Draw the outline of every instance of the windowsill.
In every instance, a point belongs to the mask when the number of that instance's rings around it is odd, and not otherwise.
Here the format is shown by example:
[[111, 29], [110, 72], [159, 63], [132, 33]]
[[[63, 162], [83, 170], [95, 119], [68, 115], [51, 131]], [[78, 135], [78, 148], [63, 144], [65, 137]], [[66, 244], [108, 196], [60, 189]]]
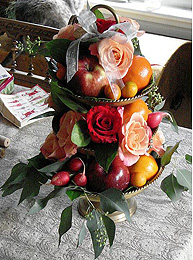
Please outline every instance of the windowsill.
[[[119, 3], [111, 1], [105, 0], [100, 0], [100, 2], [95, 0], [89, 0], [90, 7], [97, 4], [103, 4], [108, 5], [115, 9], [117, 13], [122, 16], [131, 18], [136, 20], [140, 23], [141, 29], [146, 31], [150, 33], [154, 33], [169, 36], [178, 38], [192, 40], [192, 10], [172, 7], [162, 6], [160, 8], [153, 11], [148, 11], [146, 8], [144, 3], [139, 2], [123, 3]], [[107, 13], [109, 12], [103, 9], [102, 12]]]

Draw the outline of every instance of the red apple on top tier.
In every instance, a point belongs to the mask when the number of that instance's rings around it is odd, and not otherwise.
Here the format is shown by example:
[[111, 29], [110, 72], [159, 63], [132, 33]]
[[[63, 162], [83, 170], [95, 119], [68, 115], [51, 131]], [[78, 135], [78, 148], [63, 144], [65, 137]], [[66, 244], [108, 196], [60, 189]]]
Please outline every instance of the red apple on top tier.
[[96, 59], [96, 58], [91, 56], [87, 57], [83, 56], [85, 57], [80, 58], [78, 64], [78, 70], [72, 79], [69, 83], [70, 84], [70, 88], [73, 92], [74, 93], [83, 96], [88, 96], [97, 97], [102, 93], [103, 89], [107, 84], [108, 86], [108, 81], [104, 70], [102, 66], [101, 67]]
[[86, 170], [87, 180], [87, 189], [91, 191], [101, 192], [107, 189], [112, 188], [116, 188], [122, 190], [126, 189], [128, 186], [130, 179], [130, 174], [128, 169], [123, 163], [117, 155], [113, 161], [110, 166], [108, 172], [105, 172], [103, 168], [94, 160], [90, 165], [87, 171]]

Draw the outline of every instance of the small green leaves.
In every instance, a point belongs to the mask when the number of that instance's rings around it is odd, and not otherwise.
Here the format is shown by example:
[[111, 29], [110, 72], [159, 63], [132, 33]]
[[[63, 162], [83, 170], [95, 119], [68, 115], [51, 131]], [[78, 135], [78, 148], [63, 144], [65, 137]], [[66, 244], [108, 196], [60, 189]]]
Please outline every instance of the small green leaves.
[[163, 118], [163, 122], [169, 122], [170, 123], [173, 130], [174, 131], [177, 133], [178, 133], [178, 126], [172, 113], [168, 111], [164, 111], [162, 112], [167, 112], [167, 116]]
[[161, 159], [161, 166], [164, 166], [170, 163], [171, 158], [173, 154], [177, 149], [180, 143], [180, 140], [177, 144], [176, 142], [176, 145], [172, 147], [173, 146], [168, 146], [164, 154]]
[[34, 204], [31, 208], [29, 212], [29, 214], [34, 214], [38, 212], [44, 208], [47, 204], [50, 199], [60, 196], [64, 194], [65, 194], [65, 189], [67, 188], [63, 187], [56, 187], [55, 190], [54, 190], [44, 198], [42, 199], [37, 199]]
[[76, 200], [74, 199], [81, 197], [79, 196], [83, 195], [84, 192], [83, 191], [73, 190], [67, 190], [66, 193], [70, 199], [71, 201]]
[[87, 109], [83, 107], [84, 106], [78, 104], [77, 102], [73, 101], [69, 94], [69, 90], [68, 90], [64, 88], [59, 87], [57, 82], [53, 81], [51, 83], [51, 91], [53, 100], [55, 104], [58, 104], [58, 100], [64, 104], [66, 106], [70, 108], [70, 109], [80, 113], [87, 113]]
[[72, 225], [72, 205], [70, 205], [70, 206], [64, 209], [61, 215], [60, 223], [59, 228], [59, 243], [58, 247], [59, 246], [61, 242], [61, 238], [63, 234], [67, 232], [71, 227]]
[[115, 235], [115, 229], [116, 229], [114, 221], [109, 218], [108, 216], [102, 215], [102, 219], [106, 229], [107, 234], [109, 241], [110, 247], [112, 246], [114, 241]]
[[39, 173], [35, 168], [29, 167], [28, 167], [27, 171], [27, 175], [25, 176], [25, 180], [23, 185], [23, 189], [20, 197], [19, 204], [24, 200], [27, 199], [32, 198], [38, 195], [40, 189], [41, 183], [46, 183], [47, 179], [48, 178], [45, 178], [41, 175]]
[[79, 147], [83, 147], [87, 146], [90, 142], [91, 140], [90, 136], [87, 132], [87, 124], [85, 120], [80, 120], [74, 125], [71, 135], [71, 141]]
[[[15, 165], [12, 169], [11, 174], [9, 178], [7, 180], [1, 187], [1, 188], [4, 192], [7, 188], [8, 190], [11, 185], [13, 189], [13, 185], [18, 184], [24, 183], [22, 182], [24, 181], [27, 174], [28, 166], [26, 164], [22, 163], [19, 163]], [[13, 192], [9, 193], [10, 194]], [[4, 195], [5, 197], [5, 194]]]
[[71, 42], [70, 40], [64, 39], [57, 39], [50, 41], [45, 44], [47, 49], [48, 49], [50, 56], [58, 62], [62, 64], [65, 64], [66, 62], [66, 52]]
[[94, 210], [89, 214], [89, 215], [87, 218], [87, 226], [89, 231], [91, 235], [93, 246], [94, 251], [95, 255], [95, 259], [100, 255], [105, 245], [107, 237], [106, 230], [101, 220], [101, 215], [98, 211]]
[[185, 157], [187, 163], [192, 164], [192, 156], [188, 154], [186, 154]]
[[154, 111], [158, 111], [162, 109], [164, 107], [166, 100], [163, 100], [163, 101], [155, 106]]
[[181, 196], [182, 192], [185, 190], [183, 186], [182, 186], [177, 182], [177, 178], [172, 174], [171, 174], [165, 178], [162, 182], [161, 184], [161, 188], [173, 202], [177, 201]]
[[40, 169], [39, 168], [39, 172], [47, 174], [48, 176], [52, 176], [52, 174], [50, 175], [49, 173], [57, 172], [57, 171], [61, 170], [64, 165], [69, 159], [70, 158], [66, 158], [66, 159], [62, 161], [58, 161], [54, 163], [48, 165]]
[[117, 154], [118, 146], [118, 142], [116, 143], [105, 143], [97, 144], [95, 143], [94, 147], [96, 159], [99, 164], [103, 167], [106, 172], [108, 172], [109, 167], [112, 162]]
[[87, 232], [85, 225], [85, 222], [84, 222], [81, 229], [79, 233], [77, 247], [81, 244], [82, 244], [82, 243], [86, 236]]
[[105, 212], [113, 213], [115, 211], [119, 211], [124, 213], [127, 220], [130, 221], [131, 221], [130, 214], [128, 207], [128, 205], [123, 194], [120, 190], [113, 188], [109, 188], [111, 189], [106, 190], [101, 193], [99, 193], [100, 201], [100, 205], [101, 209]]
[[103, 19], [105, 19], [103, 14], [102, 14], [98, 9], [94, 11], [94, 13], [96, 17], [97, 18], [105, 20]]
[[192, 174], [189, 170], [183, 169], [177, 169], [176, 174], [177, 181], [180, 185], [185, 187], [189, 189], [187, 190], [191, 191], [189, 192], [192, 193]]

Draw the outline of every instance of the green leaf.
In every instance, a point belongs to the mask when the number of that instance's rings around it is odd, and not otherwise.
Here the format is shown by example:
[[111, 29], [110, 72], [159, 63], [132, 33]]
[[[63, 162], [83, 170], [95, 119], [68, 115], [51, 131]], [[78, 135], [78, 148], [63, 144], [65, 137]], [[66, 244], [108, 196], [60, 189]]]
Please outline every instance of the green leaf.
[[192, 164], [192, 156], [188, 154], [187, 155], [186, 153], [185, 158], [187, 162], [187, 163]]
[[132, 40], [134, 47], [134, 55], [138, 55], [143, 56], [141, 51], [139, 41], [137, 37], [136, 37], [133, 39]]
[[86, 232], [85, 222], [84, 222], [81, 229], [79, 233], [77, 247], [81, 244], [82, 244], [82, 243], [86, 236], [87, 230]]
[[68, 157], [62, 161], [58, 161], [48, 165], [40, 169], [39, 168], [39, 172], [46, 173], [51, 173], [56, 172], [62, 169], [64, 165], [69, 159]]
[[45, 44], [47, 49], [49, 50], [50, 56], [58, 62], [64, 65], [66, 64], [66, 53], [69, 46], [71, 42], [70, 40], [64, 39], [57, 39], [50, 41]]
[[104, 143], [98, 144], [96, 143], [93, 145], [94, 147], [95, 154], [97, 162], [103, 167], [106, 172], [108, 172], [109, 167], [112, 162], [116, 156], [117, 154], [118, 146], [118, 142], [116, 143]]
[[173, 202], [178, 201], [176, 200], [180, 199], [182, 192], [185, 190], [183, 186], [182, 186], [177, 182], [177, 178], [172, 174], [166, 177], [166, 178], [162, 180], [161, 184], [161, 188]]
[[192, 174], [189, 170], [185, 169], [177, 169], [176, 174], [177, 181], [180, 185], [185, 187], [188, 188], [188, 189], [192, 195]]
[[56, 113], [54, 110], [53, 111], [49, 111], [41, 114], [37, 116], [30, 119], [31, 120], [42, 118], [47, 117], [54, 116]]
[[90, 136], [87, 131], [87, 124], [85, 120], [80, 120], [74, 125], [71, 135], [71, 141], [75, 144], [80, 147], [84, 147], [88, 145], [89, 144], [91, 140]]
[[109, 218], [108, 216], [102, 215], [103, 222], [105, 226], [109, 241], [110, 247], [114, 244], [113, 243], [115, 236], [115, 229], [116, 229], [114, 221]]
[[19, 163], [15, 165], [12, 169], [11, 174], [9, 178], [7, 180], [1, 187], [2, 190], [4, 190], [8, 188], [8, 187], [14, 185], [12, 184], [17, 184], [22, 183], [25, 178], [27, 173], [28, 167], [26, 164], [22, 163]]
[[102, 14], [98, 9], [94, 11], [94, 13], [96, 17], [97, 18], [105, 20], [103, 19], [105, 19], [103, 14]]
[[101, 193], [99, 193], [100, 201], [100, 206], [102, 210], [106, 213], [107, 212], [111, 214], [112, 213], [116, 211], [119, 211], [124, 213], [127, 220], [130, 221], [131, 221], [130, 214], [128, 207], [128, 205], [123, 193], [119, 190], [114, 188], [109, 188], [111, 189], [106, 190]]
[[162, 121], [165, 122], [166, 122], [170, 123], [173, 130], [174, 131], [177, 133], [178, 133], [178, 126], [176, 121], [173, 115], [170, 111], [164, 111], [162, 112], [167, 112], [168, 116], [164, 117]]
[[29, 212], [29, 214], [34, 214], [38, 212], [44, 208], [47, 204], [49, 200], [65, 194], [65, 187], [57, 187], [57, 188], [47, 195], [45, 198], [41, 199], [37, 199], [34, 204], [31, 208]]
[[87, 113], [88, 110], [74, 101], [72, 99], [68, 93], [68, 91], [64, 88], [59, 87], [57, 82], [52, 81], [51, 84], [51, 89], [53, 101], [56, 104], [58, 104], [58, 100], [62, 102], [63, 104], [67, 106], [71, 109], [77, 112], [82, 113]]
[[47, 178], [44, 178], [36, 169], [28, 167], [27, 174], [25, 178], [25, 179], [22, 192], [20, 197], [19, 204], [24, 200], [30, 198], [32, 198], [38, 195], [40, 188], [41, 185], [47, 181]]
[[14, 184], [9, 186], [5, 189], [4, 190], [3, 194], [2, 192], [2, 197], [4, 197], [11, 194], [17, 190], [21, 189], [23, 187], [23, 183], [18, 183], [20, 184]]
[[64, 209], [61, 215], [60, 223], [59, 228], [59, 243], [58, 247], [59, 246], [61, 242], [61, 238], [63, 234], [67, 232], [71, 227], [72, 225], [72, 205], [70, 205], [70, 206]]
[[67, 190], [66, 193], [70, 199], [71, 201], [75, 200], [75, 199], [80, 197], [84, 192], [83, 191], [71, 190]]
[[160, 110], [164, 107], [166, 100], [163, 100], [162, 102], [155, 106], [154, 110], [155, 112]]
[[100, 233], [101, 233], [102, 235], [104, 230], [102, 230], [100, 218], [101, 216], [101, 214], [95, 210], [93, 210], [89, 215], [89, 216], [87, 219], [87, 226], [89, 231], [91, 235], [93, 247], [95, 255], [95, 259], [100, 255], [105, 245], [103, 238], [105, 238], [102, 236], [101, 238]]
[[164, 166], [170, 163], [171, 158], [173, 154], [177, 149], [180, 143], [180, 141], [174, 146], [168, 146], [164, 154], [161, 159], [161, 166]]
[[35, 169], [41, 169], [41, 168], [46, 166], [51, 163], [50, 162], [50, 161], [46, 159], [45, 158], [42, 153], [40, 153], [32, 158], [28, 159], [29, 163], [29, 165], [33, 166]]

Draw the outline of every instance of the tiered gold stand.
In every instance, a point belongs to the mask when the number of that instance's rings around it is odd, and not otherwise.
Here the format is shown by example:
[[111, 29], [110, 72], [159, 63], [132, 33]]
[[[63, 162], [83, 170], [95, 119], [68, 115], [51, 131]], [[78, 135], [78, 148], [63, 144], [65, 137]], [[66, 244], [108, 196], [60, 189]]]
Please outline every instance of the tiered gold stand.
[[[130, 212], [130, 216], [134, 216], [133, 215], [136, 211], [137, 207], [137, 203], [134, 197], [135, 196], [137, 195], [147, 188], [153, 183], [154, 183], [164, 170], [164, 167], [160, 167], [160, 168], [157, 174], [149, 181], [142, 187], [132, 191], [128, 192], [127, 191], [124, 195], [126, 200], [128, 204], [128, 208]], [[88, 200], [84, 197], [83, 197], [79, 199], [78, 208], [78, 210], [79, 214], [85, 217], [89, 212], [89, 205]], [[125, 215], [123, 212], [116, 211], [113, 213], [107, 215], [116, 223], [121, 222], [126, 220]], [[88, 197], [89, 199], [96, 209], [100, 209], [100, 199], [98, 195], [94, 194], [92, 195], [88, 195]]]

